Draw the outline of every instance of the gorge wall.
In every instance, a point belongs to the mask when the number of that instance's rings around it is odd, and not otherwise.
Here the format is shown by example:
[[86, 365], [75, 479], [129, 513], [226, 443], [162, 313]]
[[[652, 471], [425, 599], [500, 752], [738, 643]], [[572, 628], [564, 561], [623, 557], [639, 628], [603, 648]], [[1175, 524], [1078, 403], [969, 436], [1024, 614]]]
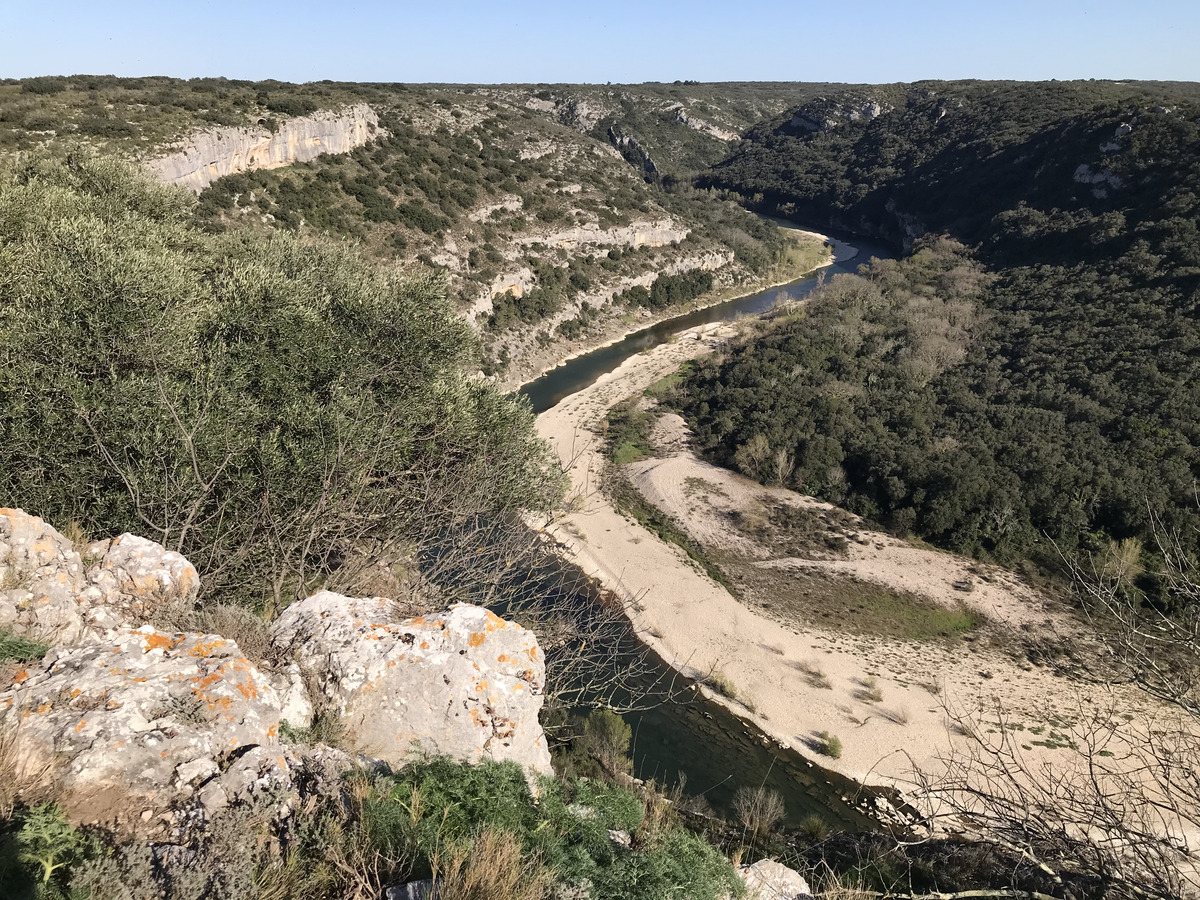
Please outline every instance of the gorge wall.
[[339, 111], [322, 110], [310, 116], [292, 118], [281, 122], [273, 135], [266, 127], [219, 127], [191, 133], [172, 153], [147, 161], [147, 167], [156, 178], [165, 183], [186, 186], [198, 193], [219, 177], [258, 168], [271, 169], [311, 160], [325, 153], [338, 154], [347, 152], [370, 141], [380, 134], [378, 114], [367, 104], [358, 104]]

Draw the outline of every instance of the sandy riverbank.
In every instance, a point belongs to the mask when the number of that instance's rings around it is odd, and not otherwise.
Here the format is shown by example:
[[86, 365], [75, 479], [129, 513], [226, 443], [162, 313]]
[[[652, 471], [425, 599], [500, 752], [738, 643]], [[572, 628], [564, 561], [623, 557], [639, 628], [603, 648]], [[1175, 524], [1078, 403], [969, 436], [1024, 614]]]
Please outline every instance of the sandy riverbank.
[[[720, 671], [752, 707], [717, 697], [781, 742], [856, 780], [905, 786], [914, 765], [936, 770], [940, 758], [969, 739], [951, 729], [945, 707], [981, 714], [984, 728], [1000, 703], [1031, 736], [1029, 754], [1034, 765], [1072, 766], [1078, 754], [1033, 737], [1066, 728], [1087, 710], [1112, 709], [1140, 717], [1146, 709], [1134, 691], [1088, 689], [979, 644], [915, 643], [844, 633], [835, 628], [802, 628], [740, 602], [699, 570], [678, 547], [665, 543], [617, 511], [599, 489], [604, 465], [600, 425], [608, 408], [675, 370], [685, 360], [708, 353], [737, 333], [735, 324], [716, 324], [692, 329], [673, 341], [633, 357], [538, 418], [538, 430], [561, 455], [578, 497], [572, 511], [551, 528], [571, 559], [623, 598], [642, 637], [673, 665], [690, 674]], [[967, 596], [955, 588], [970, 562], [860, 529], [860, 538], [846, 556], [815, 565], [817, 569], [901, 589], [941, 604], [968, 603], [993, 620], [1021, 627], [1053, 626], [1056, 613], [1038, 595], [1011, 579], [999, 578]], [[818, 503], [789, 491], [765, 488], [695, 459], [685, 442], [664, 457], [633, 464], [628, 470], [644, 493], [691, 528], [720, 530], [721, 509], [701, 515], [682, 488], [692, 478], [717, 484], [714, 495], [753, 503], [761, 491], [792, 504]], [[820, 731], [838, 735], [845, 749], [839, 760], [814, 755], [812, 748]], [[812, 561], [763, 560], [765, 566], [813, 568]], [[812, 670], [818, 670], [829, 686], [813, 686]]]

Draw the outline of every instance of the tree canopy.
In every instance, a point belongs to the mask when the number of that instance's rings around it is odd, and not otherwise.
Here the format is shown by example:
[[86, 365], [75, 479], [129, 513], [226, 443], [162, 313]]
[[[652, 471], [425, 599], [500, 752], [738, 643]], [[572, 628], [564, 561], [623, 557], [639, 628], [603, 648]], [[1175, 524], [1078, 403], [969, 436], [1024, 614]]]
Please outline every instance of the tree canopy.
[[155, 186], [128, 166], [109, 159], [33, 157], [8, 166], [0, 176], [0, 487], [5, 500], [60, 523], [75, 518], [96, 536], [133, 531], [185, 553], [199, 568], [209, 590], [228, 588], [281, 600], [328, 577], [346, 558], [453, 526], [457, 517], [547, 507], [561, 490], [527, 407], [466, 374], [476, 349], [469, 328], [452, 313], [439, 277], [376, 270], [344, 245], [300, 240], [283, 232], [263, 240], [203, 233], [191, 223], [195, 200], [182, 191]]

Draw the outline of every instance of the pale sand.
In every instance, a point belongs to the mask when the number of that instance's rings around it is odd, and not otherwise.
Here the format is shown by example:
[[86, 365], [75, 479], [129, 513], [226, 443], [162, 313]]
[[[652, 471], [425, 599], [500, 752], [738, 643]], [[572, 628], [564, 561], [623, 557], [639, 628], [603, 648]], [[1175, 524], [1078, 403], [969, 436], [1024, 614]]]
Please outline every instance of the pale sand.
[[[720, 669], [757, 711], [718, 697], [737, 713], [751, 719], [769, 736], [856, 780], [905, 786], [914, 763], [930, 770], [953, 744], [969, 740], [950, 731], [943, 704], [965, 711], [992, 710], [1002, 702], [1011, 720], [1029, 727], [1045, 726], [1053, 719], [1076, 720], [1081, 710], [1112, 707], [1135, 714], [1146, 707], [1134, 691], [1087, 688], [974, 645], [912, 644], [787, 626], [739, 603], [677, 549], [617, 512], [599, 489], [604, 463], [599, 426], [608, 408], [675, 370], [684, 360], [706, 354], [737, 333], [736, 325], [707, 325], [633, 358], [538, 418], [538, 430], [560, 454], [571, 475], [577, 499], [549, 530], [563, 545], [567, 556], [623, 598], [641, 636], [676, 667], [692, 675]], [[969, 602], [992, 618], [1016, 624], [1042, 624], [1055, 616], [1035, 593], [1006, 577], [965, 594], [952, 588], [970, 562], [863, 531], [866, 544], [855, 544], [847, 559], [800, 562], [899, 587], [941, 602]], [[633, 464], [629, 471], [653, 499], [681, 516], [703, 542], [717, 528], [705, 513], [694, 518], [682, 485], [689, 476], [716, 482], [732, 498], [752, 499], [761, 486], [697, 460], [683, 446], [667, 459]], [[845, 747], [838, 761], [815, 755], [805, 744], [823, 730], [839, 735]], [[1028, 756], [1036, 762], [1043, 757], [1058, 767], [1071, 764], [1072, 750], [1033, 747]], [[833, 689], [812, 688], [796, 663], [819, 667]], [[883, 702], [863, 702], [861, 680], [876, 677]], [[818, 503], [790, 492], [771, 489], [795, 503]]]

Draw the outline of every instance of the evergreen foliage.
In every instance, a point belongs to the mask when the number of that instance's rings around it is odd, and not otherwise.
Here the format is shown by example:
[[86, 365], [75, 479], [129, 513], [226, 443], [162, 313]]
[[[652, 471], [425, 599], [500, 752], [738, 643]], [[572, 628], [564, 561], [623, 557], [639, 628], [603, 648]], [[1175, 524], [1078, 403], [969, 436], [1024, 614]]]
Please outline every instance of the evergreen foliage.
[[140, 533], [181, 551], [198, 566], [208, 592], [236, 591], [281, 602], [324, 581], [346, 553], [411, 541], [452, 526], [457, 518], [548, 506], [560, 490], [527, 408], [463, 374], [475, 351], [469, 328], [452, 314], [437, 276], [381, 273], [344, 247], [277, 234], [264, 242], [247, 236], [207, 236], [190, 224], [194, 200], [183, 191], [151, 185], [126, 164], [82, 157], [66, 163], [35, 156], [0, 175], [0, 487], [7, 501], [55, 521], [79, 520], [94, 534]]
[[[970, 292], [962, 294], [965, 259], [930, 279], [928, 241], [907, 264], [877, 265], [860, 280], [831, 285], [806, 322], [784, 322], [754, 349], [738, 348], [723, 365], [699, 366], [681, 401], [713, 454], [742, 468], [765, 478], [775, 451], [795, 452], [794, 484], [948, 548], [1006, 559], [1036, 554], [1045, 534], [1068, 550], [1099, 535], [1149, 538], [1148, 509], [1161, 510], [1165, 526], [1197, 539], [1194, 485], [1200, 474], [1200, 239], [1200, 111], [1186, 85], [999, 84], [970, 82], [850, 91], [797, 109], [758, 129], [709, 179], [784, 214], [811, 215], [900, 239], [905, 224], [949, 233], [975, 247], [974, 258], [995, 277], [969, 275]], [[914, 367], [919, 328], [938, 329], [936, 316], [913, 320], [912, 296], [928, 293], [955, 307], [950, 323], [974, 323], [945, 349], [957, 354], [923, 372]], [[882, 113], [870, 120], [857, 111], [877, 101]], [[770, 452], [752, 455], [755, 434], [764, 438]]]

